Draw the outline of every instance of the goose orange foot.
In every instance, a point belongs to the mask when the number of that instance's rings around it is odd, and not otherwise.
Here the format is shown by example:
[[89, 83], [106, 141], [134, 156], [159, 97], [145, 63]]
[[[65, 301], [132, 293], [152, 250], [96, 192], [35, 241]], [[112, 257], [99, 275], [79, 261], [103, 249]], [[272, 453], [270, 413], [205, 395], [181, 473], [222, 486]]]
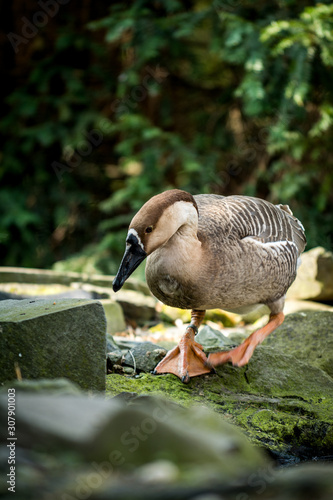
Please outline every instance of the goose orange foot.
[[262, 328], [252, 333], [245, 341], [235, 348], [229, 351], [223, 352], [211, 353], [208, 358], [209, 363], [214, 367], [218, 366], [230, 361], [234, 366], [238, 366], [240, 367], [246, 365], [249, 361], [257, 345], [259, 344], [284, 321], [284, 314], [281, 312], [277, 314], [271, 314], [269, 322]]
[[194, 325], [190, 325], [181, 339], [178, 345], [170, 351], [156, 367], [153, 374], [171, 373], [180, 378], [183, 383], [188, 383], [191, 377], [210, 373], [212, 369], [205, 354], [204, 353], [200, 344], [193, 339], [198, 328]]

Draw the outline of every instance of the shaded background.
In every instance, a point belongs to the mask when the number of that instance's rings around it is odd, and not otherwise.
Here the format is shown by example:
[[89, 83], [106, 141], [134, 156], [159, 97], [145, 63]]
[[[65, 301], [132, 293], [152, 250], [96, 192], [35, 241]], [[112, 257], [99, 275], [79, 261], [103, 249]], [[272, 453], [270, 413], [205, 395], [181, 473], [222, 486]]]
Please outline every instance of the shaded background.
[[56, 268], [92, 272], [115, 273], [123, 251], [127, 226], [133, 215], [148, 198], [166, 189], [177, 187], [195, 193], [242, 194], [263, 197], [275, 203], [287, 203], [305, 225], [310, 248], [319, 245], [332, 250], [333, 204], [332, 186], [333, 182], [333, 6], [332, 2], [231, 0], [223, 2], [163, 0], [155, 1], [102, 2], [68, 0], [14, 0], [10, 2], [2, 0], [0, 4], [1, 103], [0, 206], [0, 265], [50, 268], [56, 263]]

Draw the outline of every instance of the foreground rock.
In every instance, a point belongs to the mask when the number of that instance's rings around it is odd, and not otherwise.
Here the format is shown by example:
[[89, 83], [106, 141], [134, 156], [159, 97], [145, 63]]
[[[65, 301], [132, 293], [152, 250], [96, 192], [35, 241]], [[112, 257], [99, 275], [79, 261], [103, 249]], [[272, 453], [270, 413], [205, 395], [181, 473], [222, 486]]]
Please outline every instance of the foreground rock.
[[[163, 483], [195, 486], [234, 481], [242, 481], [261, 467], [267, 466], [267, 458], [254, 447], [241, 432], [207, 409], [201, 408], [189, 411], [165, 400], [144, 397], [132, 400], [129, 406], [120, 397], [108, 401], [100, 397], [90, 398], [81, 394], [74, 396], [45, 393], [33, 393], [21, 392], [17, 384], [16, 389], [16, 403], [18, 410], [16, 414], [17, 460], [25, 461], [25, 472], [21, 478], [17, 477], [17, 493], [26, 495], [29, 485], [24, 478], [29, 478], [28, 469], [32, 472], [34, 491], [38, 491], [39, 499], [51, 487], [54, 498], [63, 498], [60, 494], [78, 495], [77, 485], [85, 466], [87, 477], [94, 473], [100, 480], [89, 483], [94, 498], [111, 484], [117, 488], [130, 480], [149, 485]], [[49, 485], [45, 484], [45, 478], [33, 473], [34, 463], [38, 469], [39, 453], [43, 462], [43, 467], [51, 476]], [[68, 454], [69, 459], [63, 461], [66, 466], [54, 473], [55, 456], [65, 458]], [[7, 393], [0, 395], [0, 411], [3, 416], [7, 414]], [[2, 436], [7, 433], [7, 419], [1, 418], [0, 428]], [[76, 453], [72, 475], [70, 468], [72, 454]], [[52, 457], [49, 471], [45, 453]], [[54, 481], [59, 473], [62, 481]]]
[[300, 299], [307, 299], [321, 301], [333, 301], [333, 254], [321, 247], [316, 247], [302, 254], [301, 259], [301, 264], [298, 270], [296, 279], [288, 291], [287, 298]]
[[[172, 375], [155, 376], [150, 374], [145, 374], [133, 379], [114, 374], [107, 376], [107, 393], [115, 395], [121, 392], [130, 392], [140, 394], [150, 393], [167, 395], [177, 402], [187, 406], [195, 402], [208, 406], [220, 413], [227, 419], [244, 429], [252, 441], [266, 448], [281, 461], [310, 459], [316, 457], [332, 456], [333, 444], [333, 379], [330, 375], [332, 364], [333, 314], [326, 312], [306, 312], [287, 316], [285, 322], [264, 345], [258, 347], [249, 363], [246, 367], [238, 368], [228, 364], [218, 368], [216, 374], [193, 378], [188, 385], [183, 385], [178, 378]], [[208, 339], [210, 343], [207, 347], [207, 351], [217, 347], [213, 331], [202, 336], [201, 341]]]
[[105, 375], [106, 323], [104, 312], [102, 306], [98, 301], [73, 299], [61, 299], [56, 301], [49, 299], [25, 300], [6, 300], [0, 302], [0, 383], [22, 377], [28, 379], [66, 377], [85, 389], [100, 390], [105, 389]]
[[[246, 437], [217, 413], [197, 406], [186, 409], [161, 398], [123, 394], [108, 401], [99, 397], [88, 397], [64, 381], [54, 381], [54, 387], [46, 381], [15, 384], [17, 411], [15, 498], [27, 500], [37, 498], [72, 500], [79, 498], [98, 500], [113, 498], [120, 500], [174, 499], [193, 500], [199, 498], [206, 499], [247, 500], [256, 499], [271, 500], [315, 498], [321, 500], [331, 499], [333, 492], [333, 465], [309, 464], [287, 469], [276, 468], [268, 456], [249, 443]], [[7, 435], [7, 402], [7, 389], [0, 394], [0, 435]], [[0, 484], [0, 493], [3, 498], [11, 498], [7, 483], [3, 480]]]

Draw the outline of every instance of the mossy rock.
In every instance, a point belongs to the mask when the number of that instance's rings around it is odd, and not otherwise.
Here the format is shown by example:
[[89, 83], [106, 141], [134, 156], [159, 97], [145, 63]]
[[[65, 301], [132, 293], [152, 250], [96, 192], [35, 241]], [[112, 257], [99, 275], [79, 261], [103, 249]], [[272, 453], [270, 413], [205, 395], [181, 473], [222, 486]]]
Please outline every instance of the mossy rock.
[[107, 376], [107, 394], [113, 396], [122, 392], [128, 392], [140, 394], [159, 394], [168, 395], [172, 400], [185, 406], [197, 403], [210, 407], [221, 414], [223, 418], [241, 427], [253, 442], [269, 450], [273, 454], [281, 458], [294, 459], [306, 459], [316, 456], [324, 456], [330, 454], [333, 447], [333, 381], [328, 375], [318, 368], [297, 360], [294, 356], [285, 354], [271, 347], [259, 346], [255, 352], [248, 366], [241, 368], [225, 365], [219, 368], [216, 374], [192, 378], [189, 384], [185, 385], [173, 375], [156, 376], [145, 374], [133, 379], [114, 374]]
[[64, 377], [79, 385], [83, 389], [95, 391], [105, 390], [105, 382], [106, 320], [102, 304], [96, 300], [76, 299], [25, 299], [21, 300], [5, 300], [0, 302], [0, 384], [20, 378], [32, 380], [42, 378], [51, 379]]
[[267, 339], [264, 343], [279, 349], [283, 353], [293, 354], [297, 359], [305, 362], [320, 368], [333, 378], [333, 313], [328, 311], [309, 311], [305, 311], [291, 314], [287, 316], [284, 323], [271, 335]]

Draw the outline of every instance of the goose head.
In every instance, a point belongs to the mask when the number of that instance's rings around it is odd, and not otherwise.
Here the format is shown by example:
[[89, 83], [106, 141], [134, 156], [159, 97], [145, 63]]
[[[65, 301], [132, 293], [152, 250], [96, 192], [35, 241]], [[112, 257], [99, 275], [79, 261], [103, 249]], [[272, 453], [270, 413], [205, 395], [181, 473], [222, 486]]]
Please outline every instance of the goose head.
[[130, 224], [126, 240], [126, 249], [116, 276], [113, 282], [113, 290], [116, 292], [120, 290], [126, 280], [146, 257], [159, 248], [165, 245], [176, 233], [181, 231], [186, 226], [194, 226], [194, 230], [197, 230], [198, 218], [198, 208], [193, 196], [185, 191], [174, 189], [165, 192], [155, 196], [145, 203], [132, 220]]

